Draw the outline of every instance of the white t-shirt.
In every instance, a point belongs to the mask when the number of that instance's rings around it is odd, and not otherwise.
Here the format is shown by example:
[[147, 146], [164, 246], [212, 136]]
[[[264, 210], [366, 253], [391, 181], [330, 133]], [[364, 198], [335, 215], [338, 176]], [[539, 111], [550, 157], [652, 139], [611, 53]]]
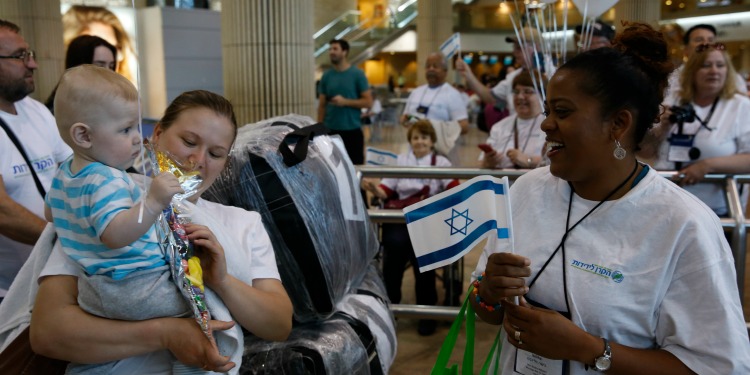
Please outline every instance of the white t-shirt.
[[[573, 323], [593, 335], [604, 337], [613, 342], [636, 348], [660, 348], [673, 354], [698, 374], [750, 374], [750, 346], [737, 287], [733, 258], [717, 217], [699, 200], [650, 169], [640, 182], [622, 198], [605, 203], [570, 232], [565, 245], [566, 281]], [[527, 279], [527, 286], [558, 246], [564, 233], [571, 189], [567, 182], [551, 175], [546, 167], [534, 169], [518, 179], [510, 190], [515, 252], [531, 259], [531, 277]], [[560, 249], [527, 294], [529, 298], [557, 311], [567, 311], [563, 292], [562, 253]], [[504, 374], [512, 374], [517, 349], [508, 343], [504, 330], [502, 336], [501, 368]], [[571, 227], [599, 202], [586, 200], [574, 195], [570, 219]], [[494, 238], [490, 238], [473, 274], [474, 280], [485, 269], [488, 255], [504, 250]], [[582, 363], [570, 362], [570, 374], [587, 374]]]
[[[0, 111], [0, 115], [19, 141], [26, 152], [45, 190], [49, 190], [58, 164], [72, 154], [72, 150], [62, 141], [53, 116], [44, 105], [29, 96], [15, 103], [17, 115]], [[4, 131], [0, 130], [0, 170], [6, 191], [12, 199], [40, 217], [44, 218], [44, 202], [22, 155]], [[4, 297], [12, 281], [31, 252], [32, 246], [21, 243], [0, 235], [0, 297]]]
[[[270, 239], [262, 223], [259, 213], [198, 199], [197, 205], [203, 212], [218, 222], [226, 233], [235, 235], [240, 245], [238, 248], [224, 246], [224, 252], [237, 251], [242, 252], [238, 256], [245, 259], [251, 279], [280, 279], [274, 253]], [[167, 350], [151, 353], [118, 361], [114, 368], [113, 375], [144, 374], [171, 374], [172, 368], [171, 364], [174, 358]], [[45, 276], [56, 275], [67, 275], [78, 276], [80, 268], [61, 251], [57, 246], [53, 251], [45, 267], [40, 274], [40, 279]], [[236, 369], [240, 369], [238, 363]]]
[[432, 88], [427, 85], [423, 85], [418, 87], [412, 91], [407, 100], [403, 113], [407, 115], [415, 115], [419, 116], [417, 109], [421, 106], [429, 108], [425, 117], [430, 120], [449, 121], [458, 121], [468, 119], [467, 109], [459, 92], [447, 82], [442, 85]]
[[501, 100], [505, 102], [510, 114], [515, 114], [515, 109], [512, 97], [512, 84], [515, 77], [519, 75], [524, 69], [514, 69], [511, 73], [507, 74], [505, 79], [504, 79], [497, 84], [491, 89], [491, 93], [496, 99]]
[[[544, 118], [541, 114], [531, 119], [519, 119], [516, 113], [505, 118], [493, 125], [486, 143], [493, 147], [493, 149], [504, 156], [499, 164], [495, 168], [514, 168], [513, 162], [506, 156], [506, 152], [511, 149], [517, 148], [524, 153], [531, 156], [540, 156], [544, 146], [546, 135], [541, 129], [541, 123]], [[514, 123], [518, 136], [518, 147], [515, 146]]]
[[[426, 185], [430, 185], [430, 190], [429, 195], [432, 196], [445, 190], [448, 184], [452, 183], [453, 179], [431, 179], [409, 178], [385, 178], [381, 180], [381, 185], [385, 186], [390, 189], [397, 192], [399, 199], [404, 199], [420, 191]], [[432, 158], [432, 153], [417, 159], [410, 148], [410, 150], [397, 156], [397, 166], [431, 166]], [[450, 167], [452, 164], [445, 156], [437, 155], [435, 161], [435, 167]]]
[[[715, 157], [729, 156], [741, 153], [750, 153], [750, 98], [736, 93], [732, 99], [719, 101], [707, 125], [712, 131], [703, 128], [698, 120], [683, 125], [683, 134], [695, 134], [695, 140], [693, 146], [700, 150], [700, 157], [696, 160], [702, 160]], [[684, 188], [698, 197], [719, 215], [725, 215], [728, 211], [722, 183], [700, 183]], [[668, 161], [669, 145], [669, 137], [660, 145], [658, 158], [654, 165], [657, 170], [675, 170], [675, 163]], [[707, 119], [711, 105], [704, 107], [693, 105], [696, 110], [696, 114], [702, 119]], [[665, 99], [665, 106], [672, 106], [677, 99], [673, 97]], [[678, 127], [675, 123], [672, 127], [671, 133], [677, 133]], [[683, 163], [684, 168], [691, 163]]]

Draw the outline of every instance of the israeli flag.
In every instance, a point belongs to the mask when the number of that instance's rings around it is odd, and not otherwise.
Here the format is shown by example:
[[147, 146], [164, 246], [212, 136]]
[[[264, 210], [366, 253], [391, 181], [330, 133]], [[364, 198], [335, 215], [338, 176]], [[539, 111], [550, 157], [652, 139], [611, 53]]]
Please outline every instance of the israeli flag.
[[455, 33], [449, 37], [445, 42], [443, 42], [439, 49], [442, 54], [444, 55], [445, 59], [450, 60], [456, 52], [460, 52], [460, 33]]
[[394, 153], [387, 151], [371, 147], [366, 147], [366, 164], [370, 165], [385, 166], [393, 166], [397, 165], [398, 155]]
[[420, 272], [428, 271], [454, 262], [468, 252], [487, 236], [491, 235], [507, 241], [511, 252], [513, 251], [511, 235], [512, 231], [510, 199], [508, 193], [509, 182], [507, 176], [500, 179], [489, 176], [478, 176], [454, 188], [407, 207], [403, 211], [405, 215], [409, 234], [419, 266]]

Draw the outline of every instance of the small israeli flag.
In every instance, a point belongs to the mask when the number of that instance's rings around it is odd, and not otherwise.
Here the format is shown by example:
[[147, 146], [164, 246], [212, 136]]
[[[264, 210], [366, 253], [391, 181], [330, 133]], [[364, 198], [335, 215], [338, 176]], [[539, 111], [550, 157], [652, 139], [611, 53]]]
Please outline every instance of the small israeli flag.
[[454, 262], [463, 256], [488, 235], [496, 236], [500, 240], [507, 240], [511, 253], [513, 248], [511, 235], [512, 229], [510, 199], [508, 193], [509, 184], [507, 176], [500, 179], [489, 176], [478, 176], [454, 188], [407, 207], [403, 211], [405, 215], [409, 234], [419, 266], [420, 272], [428, 271]]
[[397, 165], [398, 155], [394, 153], [388, 151], [375, 148], [371, 147], [366, 147], [366, 164], [370, 165], [387, 166], [393, 166]]
[[443, 42], [439, 49], [442, 54], [444, 55], [445, 59], [450, 60], [456, 52], [460, 52], [460, 33], [455, 33], [449, 37], [445, 42]]

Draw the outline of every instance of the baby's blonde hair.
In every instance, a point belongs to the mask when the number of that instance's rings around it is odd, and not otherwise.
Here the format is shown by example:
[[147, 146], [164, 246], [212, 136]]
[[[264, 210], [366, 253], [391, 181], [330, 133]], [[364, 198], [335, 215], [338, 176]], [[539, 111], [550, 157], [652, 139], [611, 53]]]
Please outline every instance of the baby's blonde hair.
[[66, 142], [70, 145], [70, 127], [76, 123], [83, 123], [93, 128], [109, 121], [111, 106], [122, 104], [117, 99], [127, 102], [138, 102], [138, 92], [131, 82], [123, 76], [108, 69], [89, 64], [85, 64], [67, 70], [63, 75], [57, 89], [57, 94], [54, 101], [55, 119], [61, 135]]

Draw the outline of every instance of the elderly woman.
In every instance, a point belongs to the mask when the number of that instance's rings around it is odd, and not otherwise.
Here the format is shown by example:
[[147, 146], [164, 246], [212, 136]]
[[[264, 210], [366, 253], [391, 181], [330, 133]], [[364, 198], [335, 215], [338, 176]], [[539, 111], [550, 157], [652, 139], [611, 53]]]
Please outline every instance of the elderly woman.
[[547, 79], [541, 79], [541, 88], [539, 83], [535, 86], [534, 79], [540, 73], [523, 71], [513, 79], [512, 88], [513, 102], [516, 112], [492, 126], [489, 137], [486, 142], [492, 149], [487, 148], [482, 161], [482, 168], [534, 168], [540, 163], [542, 149], [545, 143], [545, 137], [540, 125], [543, 119], [540, 96], [537, 89], [542, 90]]
[[[719, 220], [705, 204], [636, 160], [634, 153], [658, 115], [671, 66], [663, 37], [646, 24], [628, 26], [615, 38], [612, 48], [601, 48], [581, 53], [566, 62], [549, 81], [545, 106], [546, 117], [541, 126], [547, 137], [550, 166], [533, 170], [518, 178], [510, 190], [515, 254], [509, 252], [497, 238], [489, 238], [474, 274], [476, 295], [472, 302], [479, 316], [488, 323], [501, 324], [503, 345], [499, 358], [502, 374], [537, 374], [542, 367], [545, 374], [592, 374], [591, 370], [615, 374], [750, 374], [750, 345], [740, 303], [731, 250], [723, 236]], [[519, 295], [518, 305], [509, 301]]]
[[[736, 74], [723, 44], [715, 43], [699, 45], [687, 62], [682, 73], [681, 85], [675, 96], [665, 99], [665, 107], [669, 108], [661, 117], [661, 124], [652, 131], [651, 135], [658, 146], [658, 158], [653, 167], [662, 170], [677, 170], [684, 175], [679, 181], [685, 188], [703, 201], [719, 216], [727, 216], [728, 210], [722, 186], [717, 183], [700, 183], [707, 173], [724, 173], [733, 174], [750, 172], [750, 99], [738, 93], [734, 78]], [[649, 149], [644, 149], [647, 157]]]

